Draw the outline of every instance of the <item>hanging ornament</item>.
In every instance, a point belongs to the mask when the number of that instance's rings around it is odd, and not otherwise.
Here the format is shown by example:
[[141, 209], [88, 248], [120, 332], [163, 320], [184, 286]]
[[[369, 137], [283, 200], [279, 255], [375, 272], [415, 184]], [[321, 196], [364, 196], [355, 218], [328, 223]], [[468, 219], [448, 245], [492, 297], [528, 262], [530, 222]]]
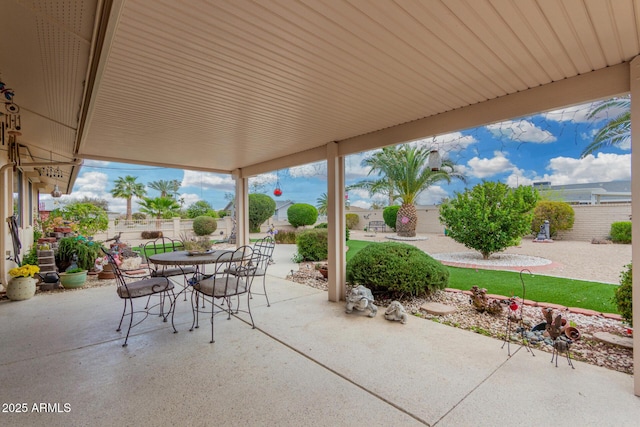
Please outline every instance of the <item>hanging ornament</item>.
[[279, 197], [281, 196], [283, 192], [282, 191], [281, 186], [280, 188], [279, 175], [277, 171], [277, 177], [276, 186], [273, 192], [274, 196]]

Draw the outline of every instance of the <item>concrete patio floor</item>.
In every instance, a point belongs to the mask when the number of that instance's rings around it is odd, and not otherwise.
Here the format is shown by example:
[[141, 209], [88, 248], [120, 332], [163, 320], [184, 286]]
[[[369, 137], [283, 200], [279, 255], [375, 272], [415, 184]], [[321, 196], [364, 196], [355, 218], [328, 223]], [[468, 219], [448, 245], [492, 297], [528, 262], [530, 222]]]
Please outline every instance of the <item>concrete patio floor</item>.
[[[385, 320], [381, 313], [371, 319], [360, 313], [345, 315], [343, 303], [329, 303], [325, 292], [281, 279], [293, 267], [287, 264], [291, 254], [278, 245], [267, 286], [272, 307], [267, 307], [263, 296], [255, 296], [251, 303], [257, 329], [236, 318], [216, 317], [216, 342], [209, 345], [210, 329], [206, 319], [195, 332], [188, 332], [191, 321], [190, 303], [178, 300], [176, 316], [177, 334], [158, 318], [149, 318], [133, 330], [128, 347], [122, 349], [123, 334], [115, 332], [122, 304], [111, 286], [54, 294], [41, 294], [25, 302], [0, 302], [0, 397], [2, 426], [143, 425], [304, 425], [325, 426], [368, 425], [492, 426], [511, 424], [537, 426], [550, 423], [555, 426], [636, 426], [640, 417], [640, 399], [633, 395], [632, 376], [577, 362], [573, 371], [562, 357], [557, 369], [550, 362], [551, 355], [537, 350], [534, 358], [522, 348], [509, 359], [501, 341], [414, 317], [405, 325]], [[34, 403], [59, 404], [59, 412], [41, 413], [34, 411]], [[27, 403], [27, 413], [7, 413], [17, 403]]]

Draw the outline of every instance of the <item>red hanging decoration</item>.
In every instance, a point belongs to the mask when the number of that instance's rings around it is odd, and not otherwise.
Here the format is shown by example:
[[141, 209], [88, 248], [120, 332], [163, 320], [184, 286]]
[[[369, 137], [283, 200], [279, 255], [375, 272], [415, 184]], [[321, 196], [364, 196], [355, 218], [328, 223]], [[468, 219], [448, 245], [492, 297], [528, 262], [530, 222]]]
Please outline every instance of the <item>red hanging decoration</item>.
[[281, 190], [278, 173], [277, 171], [277, 179], [276, 186], [273, 192], [274, 196], [279, 197], [283, 194], [282, 189]]

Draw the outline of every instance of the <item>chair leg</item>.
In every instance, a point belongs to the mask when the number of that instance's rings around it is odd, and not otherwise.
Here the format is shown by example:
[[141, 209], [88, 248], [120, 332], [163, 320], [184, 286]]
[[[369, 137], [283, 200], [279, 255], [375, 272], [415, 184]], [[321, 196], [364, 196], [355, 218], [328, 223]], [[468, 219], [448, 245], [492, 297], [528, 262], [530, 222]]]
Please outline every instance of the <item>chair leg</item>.
[[125, 340], [124, 344], [121, 346], [125, 347], [127, 346], [128, 338], [130, 333], [131, 327], [132, 329], [133, 317], [134, 313], [133, 312], [133, 301], [130, 297], [128, 300], [130, 304], [130, 321]]
[[124, 318], [126, 311], [126, 305], [127, 301], [128, 300], [124, 299], [124, 304], [123, 311], [117, 330], [116, 328], [116, 332], [120, 332], [121, 330], [122, 322]]
[[265, 297], [267, 301], [267, 306], [270, 307], [270, 304], [266, 290], [266, 273], [263, 277], [263, 289]]

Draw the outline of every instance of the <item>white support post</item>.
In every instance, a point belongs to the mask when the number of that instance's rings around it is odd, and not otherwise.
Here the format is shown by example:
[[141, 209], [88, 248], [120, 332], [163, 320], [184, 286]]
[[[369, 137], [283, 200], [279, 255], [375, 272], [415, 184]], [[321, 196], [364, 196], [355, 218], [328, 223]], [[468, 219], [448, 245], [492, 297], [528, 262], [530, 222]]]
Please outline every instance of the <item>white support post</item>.
[[236, 246], [238, 247], [249, 244], [249, 219], [248, 210], [248, 179], [242, 176], [241, 170], [234, 170], [233, 175], [235, 182], [235, 202], [236, 212], [235, 216], [236, 222]]
[[338, 143], [330, 142], [327, 146], [327, 193], [328, 251], [329, 276], [328, 281], [328, 300], [334, 302], [345, 300], [346, 294], [345, 222], [344, 199], [344, 157], [338, 156]]
[[[640, 218], [640, 148], [636, 150], [635, 145], [640, 145], [640, 57], [636, 57], [631, 61], [630, 68], [631, 117], [631, 138], [632, 144], [631, 165], [632, 185], [631, 183], [632, 195], [632, 218], [638, 221]], [[638, 323], [640, 320], [640, 274], [634, 274], [632, 288], [633, 317]], [[632, 262], [636, 269], [640, 266], [640, 226], [634, 226], [632, 229]], [[634, 366], [640, 366], [640, 333], [633, 333], [633, 343], [635, 351], [633, 352]], [[640, 373], [636, 372], [634, 375], [634, 394], [640, 397]]]

